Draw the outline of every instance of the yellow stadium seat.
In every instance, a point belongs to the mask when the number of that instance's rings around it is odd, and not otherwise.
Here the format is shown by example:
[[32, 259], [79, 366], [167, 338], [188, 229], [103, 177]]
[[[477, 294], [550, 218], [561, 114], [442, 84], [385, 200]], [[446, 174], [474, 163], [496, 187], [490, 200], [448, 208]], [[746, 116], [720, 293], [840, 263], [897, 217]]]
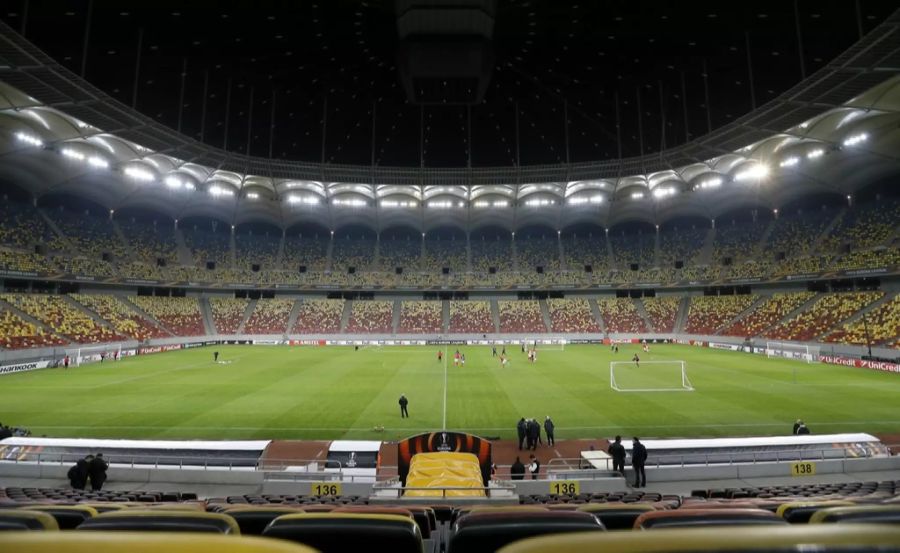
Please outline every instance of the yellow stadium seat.
[[778, 507], [776, 514], [791, 523], [804, 523], [808, 522], [813, 513], [821, 509], [840, 506], [853, 506], [853, 502], [841, 500], [827, 500], [825, 501], [802, 501], [788, 502], [784, 503]]
[[383, 551], [393, 553], [424, 553], [424, 547], [419, 527], [411, 517], [394, 515], [350, 513], [304, 513], [286, 515], [276, 518], [264, 531], [263, 536], [292, 541], [308, 545], [324, 553], [340, 553], [358, 551]]
[[79, 526], [81, 523], [98, 515], [98, 511], [92, 507], [84, 505], [66, 505], [49, 504], [45, 505], [33, 505], [26, 507], [26, 510], [44, 512], [53, 516], [58, 524], [60, 529], [64, 530], [73, 529]]
[[821, 523], [889, 523], [896, 524], [900, 523], [900, 505], [884, 505], [862, 505], [833, 507], [817, 510], [809, 519], [810, 524]]
[[900, 544], [900, 527], [884, 525], [801, 525], [663, 529], [650, 532], [575, 533], [526, 539], [502, 548], [496, 553], [547, 553], [563, 551], [567, 553], [590, 553], [603, 552], [626, 553], [681, 553], [707, 551], [765, 551], [778, 550], [793, 551], [801, 548], [818, 551], [847, 551], [850, 545], [854, 552], [877, 551], [879, 546], [889, 545], [895, 548]]
[[254, 537], [239, 537], [191, 533], [133, 532], [9, 532], [2, 538], [3, 550], [19, 553], [283, 553], [316, 553], [316, 550], [306, 546], [278, 540], [271, 540]]
[[226, 514], [186, 511], [177, 511], [128, 509], [119, 511], [113, 511], [101, 514], [84, 522], [79, 526], [77, 530], [128, 531], [198, 532], [204, 532], [239, 535], [240, 531], [238, 524], [232, 517]]
[[0, 531], [25, 530], [36, 530], [55, 531], [59, 530], [59, 526], [54, 517], [50, 514], [45, 512], [22, 509], [0, 509]]

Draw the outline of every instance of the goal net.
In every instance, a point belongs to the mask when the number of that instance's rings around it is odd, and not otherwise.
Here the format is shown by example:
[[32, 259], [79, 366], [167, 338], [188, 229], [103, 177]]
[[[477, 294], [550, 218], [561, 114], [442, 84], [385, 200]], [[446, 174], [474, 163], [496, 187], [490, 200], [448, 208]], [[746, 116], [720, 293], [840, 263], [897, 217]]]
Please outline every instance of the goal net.
[[69, 359], [69, 366], [78, 366], [85, 363], [99, 362], [102, 360], [112, 360], [121, 358], [121, 344], [104, 344], [106, 345], [86, 346], [76, 348], [66, 349], [65, 354]]
[[539, 352], [542, 351], [564, 351], [565, 349], [566, 339], [535, 339], [529, 338], [524, 341], [526, 350], [535, 349]]
[[610, 362], [610, 385], [613, 390], [620, 392], [656, 392], [679, 391], [693, 391], [694, 389], [688, 378], [685, 362], [680, 360], [673, 360], [669, 361], [644, 361], [637, 363], [630, 361], [616, 361]]
[[819, 362], [819, 357], [820, 347], [780, 342], [766, 342], [766, 354], [768, 358], [777, 357], [804, 361], [808, 363]]

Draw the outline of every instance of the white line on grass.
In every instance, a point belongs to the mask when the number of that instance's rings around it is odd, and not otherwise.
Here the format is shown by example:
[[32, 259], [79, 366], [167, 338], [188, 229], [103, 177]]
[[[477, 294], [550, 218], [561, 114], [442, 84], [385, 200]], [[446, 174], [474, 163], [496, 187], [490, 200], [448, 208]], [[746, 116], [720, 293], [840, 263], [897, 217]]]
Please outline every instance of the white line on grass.
[[444, 376], [443, 391], [443, 413], [442, 430], [446, 430], [447, 426], [446, 422], [447, 418], [447, 360], [448, 350], [447, 346], [444, 346], [443, 365]]

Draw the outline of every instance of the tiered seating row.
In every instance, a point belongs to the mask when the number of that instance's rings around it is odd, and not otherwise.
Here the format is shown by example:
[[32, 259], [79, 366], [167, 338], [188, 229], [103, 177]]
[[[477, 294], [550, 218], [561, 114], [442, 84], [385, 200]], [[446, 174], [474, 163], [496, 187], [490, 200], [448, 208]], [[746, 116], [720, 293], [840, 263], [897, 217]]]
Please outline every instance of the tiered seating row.
[[597, 303], [608, 332], [613, 333], [642, 333], [647, 331], [646, 325], [643, 319], [638, 312], [631, 298], [608, 298], [606, 299], [598, 299]]
[[500, 332], [507, 333], [546, 333], [547, 329], [544, 323], [539, 302], [530, 300], [508, 301], [500, 300], [498, 303], [500, 322]]
[[352, 305], [352, 310], [346, 331], [348, 333], [391, 333], [392, 329], [393, 313], [393, 302], [389, 301], [354, 301]]
[[248, 319], [244, 329], [244, 334], [282, 334], [286, 333], [290, 315], [294, 305], [294, 300], [272, 299], [259, 299], [254, 310]]
[[765, 337], [781, 340], [808, 341], [814, 340], [854, 314], [866, 306], [881, 298], [884, 292], [858, 292], [825, 294], [804, 311], [791, 319], [783, 322], [765, 333]]
[[548, 299], [547, 304], [551, 320], [551, 332], [582, 333], [597, 333], [601, 331], [600, 326], [594, 317], [587, 299]]
[[438, 334], [442, 332], [443, 322], [442, 302], [436, 301], [403, 301], [401, 304], [401, 317], [398, 332], [406, 334]]
[[650, 322], [656, 332], [667, 333], [675, 332], [674, 331], [678, 310], [681, 302], [681, 297], [669, 296], [661, 297], [643, 298], [642, 302], [650, 320]]
[[209, 302], [214, 322], [216, 329], [219, 334], [233, 334], [237, 332], [249, 302], [245, 299], [227, 298], [213, 297]]
[[730, 296], [696, 296], [692, 298], [684, 331], [690, 334], [715, 334], [717, 330], [752, 305], [752, 303], [759, 297], [755, 295], [734, 295]]
[[491, 310], [490, 303], [485, 301], [450, 301], [450, 333], [479, 334], [494, 333], [495, 329]]
[[198, 300], [194, 298], [136, 296], [128, 299], [161, 323], [163, 327], [180, 336], [197, 336], [206, 334], [203, 323]]
[[341, 320], [344, 309], [344, 300], [304, 300], [300, 305], [297, 319], [292, 330], [293, 333], [306, 334], [335, 334], [340, 332]]

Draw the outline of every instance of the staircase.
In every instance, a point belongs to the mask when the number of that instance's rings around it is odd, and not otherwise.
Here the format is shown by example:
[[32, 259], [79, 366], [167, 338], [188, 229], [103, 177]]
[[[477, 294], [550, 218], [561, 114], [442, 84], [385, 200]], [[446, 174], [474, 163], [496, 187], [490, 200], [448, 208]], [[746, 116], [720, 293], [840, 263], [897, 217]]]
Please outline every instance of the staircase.
[[512, 271], [520, 271], [519, 267], [517, 249], [517, 244], [514, 238], [511, 241]]
[[710, 228], [697, 256], [694, 262], [697, 265], [707, 265], [711, 264], [714, 250], [714, 245], [716, 233], [716, 228]]
[[790, 320], [806, 310], [824, 295], [820, 293], [815, 295], [795, 309], [789, 312], [783, 317], [761, 331], [757, 336], [763, 336], [765, 333], [781, 324], [782, 322]]
[[[373, 254], [372, 263], [371, 267], [377, 270], [380, 266], [380, 246], [381, 244], [380, 233], [376, 238]], [[384, 270], [389, 270], [386, 268], [381, 268]]]
[[330, 272], [333, 267], [333, 258], [334, 240], [334, 236], [332, 233], [326, 251], [326, 259], [325, 270]]
[[98, 314], [78, 302], [68, 294], [61, 296], [68, 305], [86, 315], [94, 321], [98, 325], [118, 334], [122, 335], [113, 325], [104, 319]]
[[443, 300], [442, 303], [442, 330], [444, 334], [448, 334], [450, 326], [450, 304], [449, 300]]
[[274, 268], [283, 268], [283, 263], [285, 247], [285, 241], [286, 231], [283, 231], [278, 247], [276, 255], [275, 266]]
[[252, 298], [248, 303], [241, 321], [238, 326], [236, 330], [236, 334], [243, 334], [245, 326], [257, 306], [258, 300]]
[[219, 334], [215, 326], [213, 317], [212, 316], [208, 298], [204, 297], [199, 297], [198, 301], [204, 325], [205, 333], [209, 335]]
[[552, 320], [546, 300], [539, 300], [539, 304], [546, 332], [553, 332]]
[[770, 236], [774, 230], [777, 221], [772, 219], [764, 230], [757, 245], [750, 251], [754, 252], [754, 255], [758, 255], [757, 261], [765, 259], [771, 259], [772, 255], [767, 255], [767, 250], [766, 245]]
[[345, 303], [341, 318], [340, 327], [340, 334], [345, 332], [350, 320], [352, 312], [353, 300], [347, 300]]
[[229, 268], [237, 268], [237, 263], [236, 244], [234, 231], [233, 228], [229, 235]]
[[110, 222], [112, 227], [115, 234], [123, 244], [126, 252], [127, 252], [127, 261], [134, 261], [136, 258], [130, 242], [126, 237], [120, 227], [115, 220], [110, 219]]
[[470, 238], [467, 233], [466, 240], [466, 272], [472, 273], [472, 254]]
[[605, 334], [607, 333], [607, 328], [604, 321], [600, 310], [595, 298], [590, 298], [588, 301], [592, 313], [595, 319], [598, 323], [602, 332]]
[[658, 228], [655, 236], [654, 247], [654, 251], [652, 267], [659, 267], [660, 265], [659, 257], [660, 251], [660, 234]]
[[130, 301], [126, 295], [116, 295], [116, 298], [127, 307], [144, 318], [144, 319], [157, 328], [166, 332], [172, 336], [175, 336], [175, 334], [154, 317], [145, 311], [136, 304]]
[[48, 226], [58, 237], [62, 239], [66, 247], [65, 254], [74, 255], [73, 247], [67, 236], [62, 231], [59, 227], [46, 213], [43, 209], [36, 209], [37, 212]]
[[676, 321], [674, 327], [674, 333], [682, 333], [686, 324], [689, 312], [691, 297], [687, 296], [682, 298], [676, 317]]
[[176, 250], [177, 260], [180, 265], [189, 266], [195, 264], [191, 250], [187, 246], [182, 231], [176, 228], [174, 233], [176, 244]]
[[877, 308], [885, 303], [890, 301], [896, 294], [888, 292], [881, 298], [864, 307], [852, 315], [848, 318], [838, 322], [834, 327], [828, 329], [827, 331], [820, 335], [816, 336], [816, 341], [821, 341], [822, 338], [837, 329], [845, 325], [859, 321], [863, 315], [868, 313]]
[[638, 298], [633, 298], [633, 303], [635, 306], [637, 312], [642, 318], [649, 332], [656, 332], [656, 330], [652, 323], [651, 319], [646, 311], [642, 301]]
[[398, 331], [400, 323], [401, 318], [402, 304], [401, 300], [394, 300], [393, 304], [392, 315], [392, 334], [396, 335]]
[[841, 209], [837, 215], [832, 220], [815, 239], [809, 250], [811, 252], [817, 252], [822, 241], [831, 234], [832, 230], [841, 222], [847, 210], [847, 207]]
[[499, 333], [501, 330], [500, 325], [499, 308], [496, 300], [490, 300], [490, 304], [495, 333]]
[[567, 263], [563, 241], [558, 237], [557, 244], [558, 242], [558, 247], [560, 262], [560, 268], [564, 271], [569, 269]]
[[719, 327], [713, 333], [717, 335], [725, 329], [729, 327], [736, 322], [741, 320], [755, 311], [761, 305], [770, 299], [770, 295], [759, 296], [747, 309], [742, 311]]
[[295, 325], [298, 318], [301, 305], [303, 300], [298, 299], [294, 301], [287, 323], [284, 333], [290, 334]]
[[619, 268], [609, 238], [608, 233], [604, 233], [604, 240], [606, 247], [607, 255], [610, 261], [610, 268]]
[[72, 341], [70, 337], [56, 332], [50, 327], [39, 320], [29, 315], [16, 307], [11, 303], [1, 300], [0, 301], [0, 310], [4, 309], [16, 315], [20, 318], [45, 332], [50, 335], [60, 337], [70, 344]]

